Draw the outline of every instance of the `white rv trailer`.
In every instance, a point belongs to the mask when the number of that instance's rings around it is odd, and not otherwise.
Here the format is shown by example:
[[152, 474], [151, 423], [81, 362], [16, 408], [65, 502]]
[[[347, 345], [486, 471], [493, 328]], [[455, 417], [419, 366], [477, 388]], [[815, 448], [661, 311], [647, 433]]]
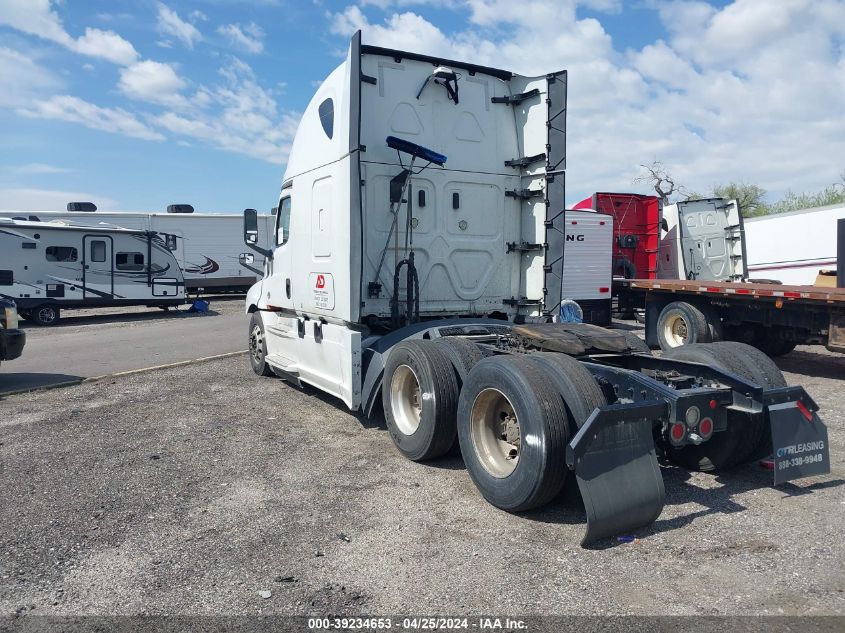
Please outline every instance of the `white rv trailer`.
[[749, 277], [774, 279], [788, 285], [813, 285], [820, 269], [837, 269], [837, 221], [845, 217], [845, 204], [815, 208], [745, 219], [745, 236]]
[[[799, 387], [770, 390], [784, 381], [769, 359], [738, 343], [681, 348], [655, 359], [636, 336], [587, 324], [555, 322], [565, 295], [571, 217], [564, 204], [566, 71], [531, 78], [469, 63], [362, 45], [360, 32], [354, 36], [346, 59], [320, 86], [301, 118], [283, 180], [272, 248], [263, 248], [255, 210], [244, 211], [244, 243], [267, 258], [264, 277], [248, 292], [250, 362], [255, 373], [313, 385], [369, 416], [383, 406], [389, 433], [399, 451], [412, 460], [432, 459], [447, 453], [457, 440], [470, 476], [487, 501], [510, 512], [539, 507], [558, 495], [569, 468], [575, 473], [588, 516], [584, 543], [648, 524], [659, 516], [666, 497], [654, 444], [656, 437], [670, 459], [691, 469], [712, 470], [747, 462], [765, 448], [770, 425], [775, 449], [826, 432], [811, 398]], [[826, 439], [799, 474], [787, 461], [775, 467], [776, 478], [788, 478], [830, 471]]]
[[[239, 262], [239, 256], [243, 252], [242, 231], [242, 215], [203, 213], [180, 213], [43, 211], [39, 212], [0, 211], [0, 217], [47, 221], [58, 219], [85, 226], [109, 226], [157, 232], [172, 251], [184, 273], [186, 289], [189, 293], [201, 289], [213, 292], [233, 291], [244, 292], [261, 276], [245, 268]], [[272, 236], [274, 216], [262, 213], [259, 217], [263, 237]], [[256, 263], [256, 268], [263, 269], [263, 259]]]
[[55, 221], [51, 222], [23, 221], [0, 218], [0, 296], [15, 301], [22, 315], [41, 325], [52, 325], [59, 317], [61, 308], [72, 308], [137, 305], [160, 306], [178, 305], [185, 302], [184, 278], [178, 263], [162, 237], [149, 231], [97, 226], [84, 226]]

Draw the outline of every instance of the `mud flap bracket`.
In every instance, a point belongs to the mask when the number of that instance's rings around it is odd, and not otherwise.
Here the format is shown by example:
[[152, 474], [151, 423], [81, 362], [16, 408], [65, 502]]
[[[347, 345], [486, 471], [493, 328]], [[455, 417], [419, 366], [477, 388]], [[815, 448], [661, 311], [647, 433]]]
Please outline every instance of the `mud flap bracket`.
[[665, 491], [653, 440], [653, 421], [663, 419], [668, 415], [668, 403], [660, 400], [652, 400], [633, 404], [617, 404], [596, 409], [572, 440], [567, 448], [567, 465], [574, 471], [586, 510], [587, 528], [582, 541], [582, 546], [598, 540], [650, 524], [661, 514], [665, 500]]

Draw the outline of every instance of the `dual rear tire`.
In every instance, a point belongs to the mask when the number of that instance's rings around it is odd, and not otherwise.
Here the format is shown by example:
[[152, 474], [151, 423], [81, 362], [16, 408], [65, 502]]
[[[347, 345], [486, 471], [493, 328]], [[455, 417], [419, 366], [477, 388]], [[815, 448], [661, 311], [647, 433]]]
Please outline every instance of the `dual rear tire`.
[[560, 493], [568, 472], [565, 462], [565, 451], [571, 436], [589, 417], [595, 408], [606, 403], [603, 393], [588, 371], [577, 361], [561, 354], [541, 353], [522, 356], [501, 355], [484, 358], [477, 346], [463, 339], [437, 341], [419, 340], [404, 341], [391, 350], [385, 369], [382, 391], [387, 427], [396, 446], [407, 458], [417, 461], [439, 457], [448, 451], [456, 434], [468, 473], [484, 498], [494, 506], [513, 512], [529, 510], [546, 504]]

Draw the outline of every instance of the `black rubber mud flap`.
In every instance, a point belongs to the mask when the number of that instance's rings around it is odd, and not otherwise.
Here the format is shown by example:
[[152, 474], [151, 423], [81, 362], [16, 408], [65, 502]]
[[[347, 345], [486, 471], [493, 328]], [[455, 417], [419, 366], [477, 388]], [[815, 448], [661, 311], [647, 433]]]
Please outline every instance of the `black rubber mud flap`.
[[587, 529], [582, 541], [582, 546], [601, 539], [620, 534], [652, 523], [661, 514], [665, 500], [665, 490], [655, 450], [652, 431], [653, 420], [660, 419], [667, 415], [667, 403], [655, 400], [636, 404], [612, 405], [598, 409], [593, 413], [570, 443], [567, 452], [567, 465], [574, 470], [585, 507], [587, 519]]
[[800, 478], [830, 473], [830, 459], [827, 427], [816, 414], [817, 406], [807, 397], [793, 401], [766, 406], [771, 428], [774, 463], [774, 485]]

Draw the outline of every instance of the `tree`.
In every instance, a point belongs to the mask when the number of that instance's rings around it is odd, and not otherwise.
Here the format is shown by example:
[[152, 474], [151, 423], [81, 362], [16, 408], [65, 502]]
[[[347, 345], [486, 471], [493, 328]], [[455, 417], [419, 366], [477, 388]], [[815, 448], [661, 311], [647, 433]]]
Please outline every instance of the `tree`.
[[651, 185], [664, 204], [669, 204], [673, 195], [689, 197], [684, 186], [679, 185], [667, 170], [664, 164], [661, 161], [655, 160], [649, 165], [641, 165], [643, 172], [632, 181], [635, 184], [645, 183]]
[[753, 184], [731, 182], [730, 184], [717, 185], [713, 187], [713, 197], [722, 198], [729, 200], [738, 200], [743, 217], [753, 217], [768, 214], [771, 210], [764, 200], [767, 192], [762, 188]]

